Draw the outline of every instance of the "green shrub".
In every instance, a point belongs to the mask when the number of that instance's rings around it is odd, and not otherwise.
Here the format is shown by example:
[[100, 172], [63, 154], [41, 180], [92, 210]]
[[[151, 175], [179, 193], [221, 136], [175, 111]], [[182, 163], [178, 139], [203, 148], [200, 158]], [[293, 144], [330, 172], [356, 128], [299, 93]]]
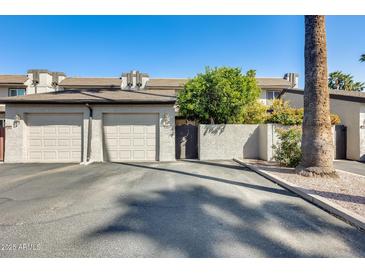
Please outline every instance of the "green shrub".
[[237, 117], [237, 119], [233, 119], [230, 121], [231, 123], [246, 124], [262, 124], [266, 122], [268, 117], [267, 108], [268, 110], [267, 106], [264, 105], [257, 100], [256, 102], [242, 108], [241, 111]]
[[304, 111], [303, 112], [303, 108], [293, 108], [289, 107], [288, 103], [289, 102], [277, 99], [273, 100], [273, 104], [270, 106], [269, 111], [271, 113], [267, 121], [269, 123], [275, 123], [285, 125], [298, 125], [302, 124]]
[[[303, 121], [304, 113], [304, 108], [294, 108], [290, 107], [288, 102], [280, 99], [275, 99], [270, 107], [268, 111], [271, 113], [268, 117], [266, 123], [275, 123], [288, 126], [301, 125]], [[339, 116], [336, 114], [331, 114], [331, 124], [334, 125], [340, 124], [341, 121]]]
[[274, 159], [280, 163], [280, 164], [285, 166], [294, 167], [298, 165], [300, 161], [302, 156], [301, 151], [301, 139], [302, 135], [300, 127], [295, 126], [288, 129], [280, 128], [276, 129], [277, 134], [280, 141], [276, 147], [274, 144], [273, 149], [275, 150]]

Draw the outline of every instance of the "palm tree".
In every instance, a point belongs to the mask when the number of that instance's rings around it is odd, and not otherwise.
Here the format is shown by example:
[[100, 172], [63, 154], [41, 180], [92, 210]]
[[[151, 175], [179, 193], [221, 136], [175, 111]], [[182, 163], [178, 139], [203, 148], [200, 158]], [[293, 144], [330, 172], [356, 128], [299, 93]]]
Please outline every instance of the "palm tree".
[[296, 170], [300, 174], [306, 176], [331, 176], [336, 174], [333, 165], [334, 150], [332, 137], [329, 102], [329, 95], [327, 77], [327, 52], [326, 41], [325, 16], [310, 15], [312, 16], [305, 16], [305, 79], [304, 102], [304, 116], [302, 128], [303, 131], [301, 148], [302, 152], [302, 158], [300, 163]]
[[365, 62], [365, 54], [362, 54], [359, 60], [361, 62]]
[[344, 90], [349, 91], [362, 91], [365, 87], [365, 83], [360, 82], [356, 82], [353, 80], [353, 76], [350, 74], [346, 74], [341, 71], [334, 71], [336, 72], [331, 72], [329, 75], [328, 81], [328, 85], [330, 89]]

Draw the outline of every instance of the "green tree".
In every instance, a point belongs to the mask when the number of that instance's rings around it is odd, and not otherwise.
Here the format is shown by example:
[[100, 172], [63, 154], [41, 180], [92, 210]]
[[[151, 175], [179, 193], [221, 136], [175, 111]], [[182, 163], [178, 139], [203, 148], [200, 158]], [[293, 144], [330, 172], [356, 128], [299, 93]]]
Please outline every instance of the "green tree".
[[177, 102], [180, 114], [188, 118], [196, 119], [202, 123], [209, 123], [213, 124], [226, 123], [235, 123], [242, 113], [242, 109], [249, 105], [254, 103], [258, 100], [260, 93], [260, 89], [257, 84], [254, 70], [249, 70], [244, 76], [240, 68], [232, 68], [228, 67], [212, 68], [207, 67], [205, 73], [201, 73], [187, 82], [182, 91], [178, 93]]
[[328, 83], [329, 88], [334, 89], [340, 90], [355, 91], [362, 91], [365, 87], [365, 83], [361, 82], [356, 82], [353, 80], [353, 76], [350, 74], [343, 73], [342, 71], [336, 71], [329, 74]]
[[362, 54], [359, 60], [361, 62], [365, 62], [365, 54]]

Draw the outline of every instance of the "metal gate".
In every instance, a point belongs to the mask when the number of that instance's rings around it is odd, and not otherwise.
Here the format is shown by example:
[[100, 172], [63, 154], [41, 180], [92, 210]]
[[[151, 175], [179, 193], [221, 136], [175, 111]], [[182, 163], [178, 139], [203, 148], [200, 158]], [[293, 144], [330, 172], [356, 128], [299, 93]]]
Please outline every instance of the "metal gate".
[[335, 128], [335, 159], [346, 159], [347, 147], [347, 127], [343, 125], [336, 125]]
[[4, 161], [4, 157], [5, 143], [5, 129], [4, 127], [0, 127], [0, 161]]
[[197, 159], [198, 157], [198, 144], [197, 146], [198, 140], [198, 127], [194, 125], [178, 125], [180, 126], [176, 126], [176, 140], [175, 144], [176, 148], [176, 159]]

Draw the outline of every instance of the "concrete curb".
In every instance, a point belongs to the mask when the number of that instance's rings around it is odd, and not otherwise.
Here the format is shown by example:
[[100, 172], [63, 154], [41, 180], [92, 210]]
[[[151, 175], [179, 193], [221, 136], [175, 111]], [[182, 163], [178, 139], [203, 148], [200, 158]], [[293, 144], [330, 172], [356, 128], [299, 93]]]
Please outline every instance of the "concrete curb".
[[238, 163], [248, 168], [262, 176], [266, 178], [296, 194], [302, 198], [310, 202], [341, 219], [356, 227], [365, 231], [365, 218], [342, 207], [332, 202], [327, 199], [317, 195], [313, 194], [309, 194], [299, 189], [294, 185], [283, 179], [269, 173], [265, 171], [261, 170], [253, 165], [245, 162], [241, 160], [234, 158], [233, 160]]
[[351, 172], [336, 168], [336, 170], [341, 172], [349, 174], [354, 175], [365, 178], [365, 176], [357, 173]]

